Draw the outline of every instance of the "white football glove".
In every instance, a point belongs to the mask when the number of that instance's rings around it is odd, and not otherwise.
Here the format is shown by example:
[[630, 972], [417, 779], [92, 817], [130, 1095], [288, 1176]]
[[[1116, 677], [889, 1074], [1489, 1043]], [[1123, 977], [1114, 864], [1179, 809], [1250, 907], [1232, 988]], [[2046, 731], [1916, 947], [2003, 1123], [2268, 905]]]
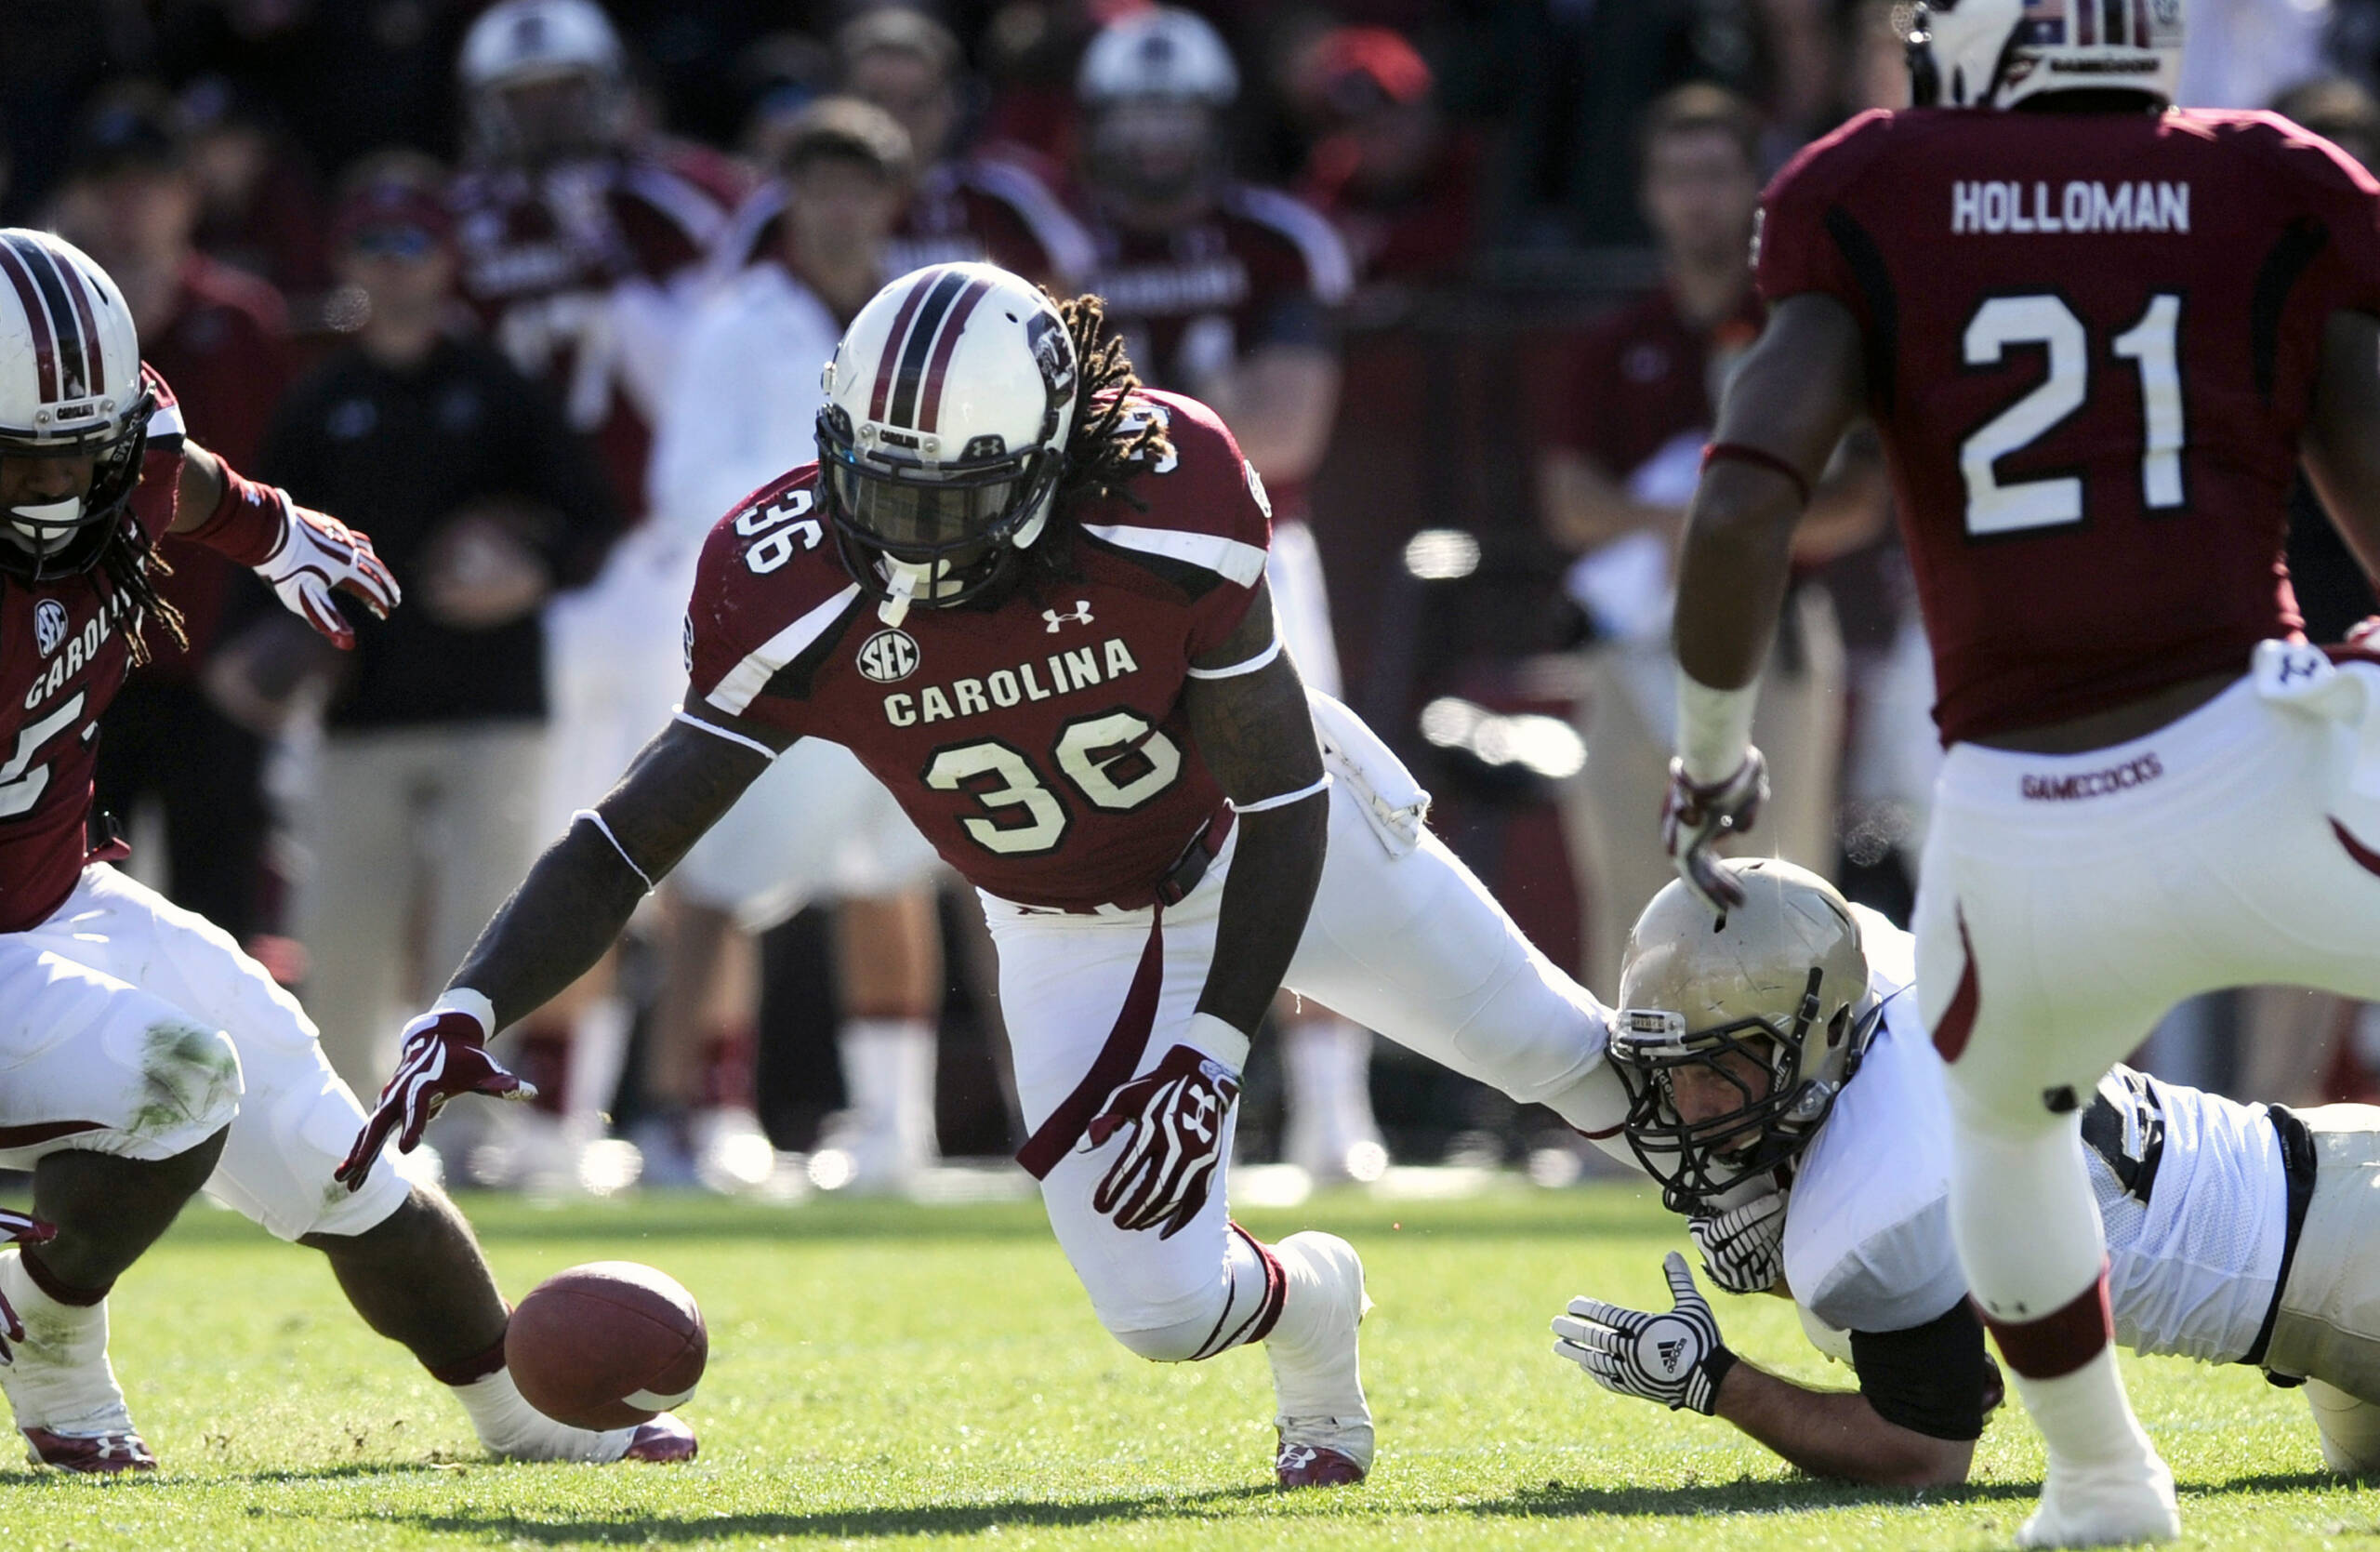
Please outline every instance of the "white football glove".
[[1700, 1253], [1704, 1272], [1725, 1292], [1739, 1294], [1765, 1293], [1775, 1287], [1784, 1275], [1783, 1242], [1788, 1198], [1783, 1192], [1769, 1192], [1721, 1214], [1691, 1215], [1688, 1224], [1689, 1235]]
[[279, 548], [253, 569], [272, 587], [283, 604], [343, 650], [353, 648], [355, 635], [334, 602], [334, 592], [347, 592], [383, 620], [402, 600], [402, 590], [377, 554], [368, 537], [324, 513], [300, 507], [278, 487], [268, 487], [284, 507], [284, 527]]
[[1554, 1354], [1577, 1364], [1607, 1390], [1658, 1402], [1674, 1410], [1687, 1408], [1708, 1416], [1713, 1413], [1721, 1383], [1739, 1360], [1724, 1344], [1710, 1307], [1699, 1292], [1683, 1256], [1673, 1251], [1665, 1257], [1664, 1267], [1673, 1296], [1673, 1308], [1668, 1313], [1643, 1312], [1582, 1295], [1569, 1301], [1567, 1315], [1554, 1320]]

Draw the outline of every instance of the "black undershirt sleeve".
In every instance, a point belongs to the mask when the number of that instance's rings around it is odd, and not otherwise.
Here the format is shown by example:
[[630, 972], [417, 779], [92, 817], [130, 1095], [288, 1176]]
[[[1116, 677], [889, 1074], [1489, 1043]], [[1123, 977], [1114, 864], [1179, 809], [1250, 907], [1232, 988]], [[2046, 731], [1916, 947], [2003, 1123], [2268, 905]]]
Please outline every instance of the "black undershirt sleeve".
[[1964, 1298], [1941, 1315], [1921, 1326], [1887, 1333], [1852, 1332], [1850, 1341], [1861, 1393], [1884, 1420], [1931, 1438], [1964, 1441], [1979, 1438], [1986, 1413], [1997, 1399], [2001, 1383], [1986, 1351], [1984, 1329], [1971, 1304]]

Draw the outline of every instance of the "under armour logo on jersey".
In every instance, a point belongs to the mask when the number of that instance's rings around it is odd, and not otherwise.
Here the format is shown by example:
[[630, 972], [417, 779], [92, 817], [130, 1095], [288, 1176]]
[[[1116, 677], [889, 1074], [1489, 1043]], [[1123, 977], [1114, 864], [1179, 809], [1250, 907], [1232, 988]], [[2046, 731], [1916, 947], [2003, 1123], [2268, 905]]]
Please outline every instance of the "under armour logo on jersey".
[[1058, 633], [1064, 625], [1068, 623], [1088, 624], [1092, 622], [1093, 617], [1087, 600], [1077, 600], [1074, 611], [1063, 614], [1054, 609], [1045, 609], [1041, 614], [1047, 624], [1047, 633]]
[[872, 682], [889, 683], [905, 679], [916, 670], [922, 657], [917, 640], [900, 629], [885, 629], [874, 633], [860, 646], [856, 661], [861, 673]]
[[34, 631], [37, 649], [40, 656], [46, 658], [54, 654], [65, 638], [69, 626], [69, 617], [64, 605], [55, 599], [42, 599], [34, 610]]

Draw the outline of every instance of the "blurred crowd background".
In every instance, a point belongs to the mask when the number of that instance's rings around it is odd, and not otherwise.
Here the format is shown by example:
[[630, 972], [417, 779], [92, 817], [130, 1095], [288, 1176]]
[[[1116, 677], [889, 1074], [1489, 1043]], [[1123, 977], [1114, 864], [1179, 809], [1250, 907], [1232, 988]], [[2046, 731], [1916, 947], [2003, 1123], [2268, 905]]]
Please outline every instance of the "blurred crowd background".
[[[113, 273], [195, 436], [239, 466], [374, 534], [409, 603], [339, 663], [209, 552], [167, 545], [193, 646], [137, 676], [105, 723], [99, 800], [130, 825], [137, 870], [229, 928], [308, 1001], [340, 1072], [368, 1097], [395, 1041], [539, 848], [667, 714], [692, 547], [738, 495], [807, 458], [817, 371], [846, 318], [886, 279], [925, 261], [985, 256], [1064, 292], [1103, 293], [1148, 380], [1217, 403], [1275, 494], [1301, 658], [1401, 750], [1435, 793], [1437, 826], [1540, 946], [1608, 998], [1629, 922], [1669, 874], [1652, 842], [1671, 720], [1669, 560], [1717, 393], [1762, 320], [1747, 259], [1760, 186], [1797, 148], [1863, 109], [1901, 105], [1907, 7], [1865, 0], [1214, 0], [1171, 13], [1131, 0], [872, 5], [840, 0], [15, 0], [0, 9], [0, 219], [58, 229]], [[617, 962], [509, 1040], [546, 1094], [540, 1117], [449, 1135], [448, 1170], [493, 1185], [918, 1189], [936, 1159], [1004, 1155], [1019, 1137], [979, 919], [953, 884], [889, 841], [807, 865], [806, 893], [726, 881], [664, 893]], [[1818, 492], [1756, 730], [1778, 780], [1758, 841], [1905, 917], [1934, 760], [1930, 677], [1876, 446], [1855, 435]], [[1519, 1163], [1554, 1183], [1581, 1167], [1559, 1126], [1312, 1010], [1285, 1006], [1252, 1070], [1241, 1152], [1363, 1179], [1395, 1162]], [[2365, 159], [2380, 152], [2380, 0], [2192, 0], [2187, 104], [2283, 108]], [[2254, 1098], [2371, 1097], [2380, 1086], [2380, 1015], [2296, 992], [2245, 991], [2191, 1004], [2145, 1040], [2161, 1071]], [[2311, 636], [2331, 640], [2374, 607], [2369, 585], [2302, 493], [2290, 547]]]

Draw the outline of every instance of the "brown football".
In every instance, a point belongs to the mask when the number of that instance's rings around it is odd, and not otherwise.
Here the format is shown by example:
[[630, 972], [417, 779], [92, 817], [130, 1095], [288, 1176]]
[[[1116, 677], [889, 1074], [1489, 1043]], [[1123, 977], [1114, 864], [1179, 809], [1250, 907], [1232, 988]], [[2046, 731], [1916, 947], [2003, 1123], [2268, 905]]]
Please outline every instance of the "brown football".
[[522, 1396], [541, 1413], [562, 1423], [601, 1431], [641, 1423], [691, 1399], [707, 1362], [707, 1337], [701, 1313], [690, 1293], [667, 1274], [638, 1263], [615, 1261], [587, 1264], [560, 1272], [538, 1285], [513, 1311], [505, 1340], [506, 1361]]

